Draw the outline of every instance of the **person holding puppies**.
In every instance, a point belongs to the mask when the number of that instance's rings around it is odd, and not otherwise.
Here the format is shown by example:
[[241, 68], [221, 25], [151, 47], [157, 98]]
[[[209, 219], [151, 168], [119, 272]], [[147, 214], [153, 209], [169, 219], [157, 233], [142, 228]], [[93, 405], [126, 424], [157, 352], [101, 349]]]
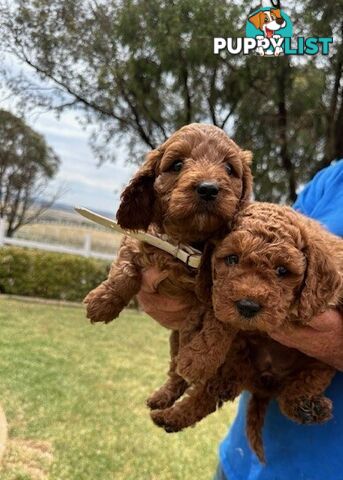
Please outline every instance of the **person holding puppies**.
[[[342, 373], [337, 373], [327, 392], [327, 396], [333, 400], [334, 407], [332, 420], [323, 425], [309, 426], [297, 425], [282, 415], [276, 402], [272, 402], [267, 410], [264, 432], [264, 440], [268, 462], [265, 466], [260, 463], [248, 445], [245, 429], [247, 410], [250, 397], [248, 393], [243, 393], [236, 419], [230, 430], [229, 434], [220, 446], [220, 462], [215, 480], [276, 480], [289, 480], [289, 478], [305, 478], [311, 480], [337, 480], [337, 473], [342, 467], [341, 463], [343, 439], [343, 410]], [[296, 349], [308, 356], [315, 358], [340, 371], [343, 371], [343, 342], [342, 311], [339, 306], [334, 310], [329, 310], [310, 320], [306, 325], [291, 331], [283, 332], [278, 328], [269, 332], [270, 336], [285, 346]], [[343, 159], [334, 165], [320, 172], [303, 191], [295, 204], [295, 208], [304, 214], [318, 220], [333, 233], [343, 237]], [[144, 274], [149, 278], [149, 271]]]
[[[311, 365], [318, 374], [312, 380], [318, 384], [318, 399], [313, 402], [299, 398], [293, 409], [292, 385], [284, 399], [278, 392], [280, 404], [264, 402], [263, 412], [255, 409], [255, 418], [261, 418], [248, 432], [250, 444], [259, 457], [250, 449], [245, 432], [247, 410], [252, 409], [249, 395], [243, 392], [237, 417], [220, 450], [220, 464], [215, 478], [234, 480], [287, 480], [292, 477], [312, 480], [337, 479], [333, 474], [339, 466], [341, 425], [343, 421], [343, 399], [337, 386], [343, 381], [338, 373], [329, 389], [325, 392], [337, 370], [343, 370], [343, 337], [341, 305], [333, 300], [336, 310], [329, 310], [316, 317], [317, 312], [324, 310], [309, 301], [308, 295], [304, 295], [299, 304], [299, 315], [306, 326], [282, 332], [282, 322], [272, 328], [259, 327], [271, 337], [252, 338], [248, 341], [250, 352], [254, 352], [255, 369], [258, 376], [268, 358], [281, 360], [281, 383], [298, 362]], [[154, 319], [171, 330], [171, 366], [167, 383], [148, 400], [153, 420], [168, 431], [177, 431], [200, 420], [213, 411], [224, 401], [232, 399], [245, 389], [256, 394], [254, 376], [242, 379], [239, 390], [232, 391], [230, 380], [233, 358], [240, 363], [242, 350], [239, 336], [231, 343], [236, 334], [246, 329], [229, 321], [227, 330], [223, 318], [230, 310], [227, 298], [220, 298], [214, 308], [202, 308], [195, 294], [197, 280], [194, 273], [176, 260], [145, 244], [140, 244], [127, 237], [106, 281], [86, 297], [88, 315], [91, 320], [108, 322], [117, 316], [133, 295], [139, 292], [140, 304]], [[252, 182], [249, 166], [251, 154], [242, 150], [215, 127], [192, 124], [175, 133], [167, 142], [149, 154], [145, 163], [124, 191], [117, 216], [119, 224], [126, 229], [143, 229], [155, 234], [167, 234], [172, 241], [188, 243], [201, 249], [213, 239], [220, 240], [233, 228], [242, 211], [259, 208], [257, 203], [248, 206]], [[300, 196], [295, 206], [301, 212], [322, 222], [335, 234], [343, 237], [343, 159], [335, 165], [319, 173]], [[326, 308], [330, 287], [335, 292], [341, 275], [336, 275], [337, 282], [331, 285], [330, 277], [316, 297]], [[332, 260], [317, 250], [318, 275], [323, 279], [323, 272], [331, 271]], [[263, 300], [274, 304], [276, 313], [287, 300], [283, 296], [285, 292], [276, 290]], [[321, 423], [332, 418], [331, 398], [334, 404], [334, 419], [323, 426], [305, 428], [288, 421], [280, 412], [301, 423]], [[317, 463], [324, 445], [328, 452], [335, 452], [335, 461]], [[316, 268], [308, 276], [303, 271], [304, 284], [300, 289], [305, 292], [311, 290], [309, 283], [316, 272]], [[259, 302], [247, 305], [243, 300], [239, 306], [241, 315], [257, 308]], [[273, 205], [264, 222], [273, 222]], [[184, 414], [181, 407], [188, 402], [191, 409]], [[193, 349], [187, 349], [196, 338], [200, 339]], [[264, 416], [266, 420], [263, 441], [261, 434]], [[268, 463], [263, 465], [265, 443]], [[201, 331], [214, 332], [201, 338]], [[222, 389], [227, 379], [229, 393]], [[312, 395], [314, 386], [309, 384], [308, 394]], [[222, 330], [211, 328], [220, 322]], [[173, 405], [185, 391], [190, 392]], [[314, 460], [310, 454], [309, 443], [314, 453]], [[257, 395], [263, 390], [263, 385], [257, 388]], [[209, 389], [204, 393], [203, 382]], [[264, 376], [266, 383], [271, 379]]]
[[[189, 341], [186, 365], [194, 377], [193, 362], [200, 375], [190, 383], [191, 387], [183, 399], [171, 407], [152, 414], [153, 421], [168, 431], [178, 431], [192, 425], [209, 414], [224, 401], [233, 400], [244, 389], [254, 394], [249, 403], [247, 423], [248, 441], [260, 460], [264, 462], [262, 431], [264, 412], [271, 398], [277, 398], [281, 412], [298, 423], [305, 424], [323, 423], [332, 417], [332, 402], [324, 394], [336, 372], [335, 369], [320, 361], [280, 344], [268, 336], [269, 332], [285, 329], [291, 332], [303, 325], [330, 306], [338, 306], [343, 298], [343, 242], [338, 236], [331, 234], [317, 222], [309, 219], [288, 207], [267, 203], [253, 202], [238, 214], [231, 231], [222, 239], [209, 242], [202, 256], [197, 285], [198, 294], [208, 309], [210, 318], [203, 322], [202, 329]], [[237, 333], [228, 349], [224, 325], [230, 325]], [[184, 348], [179, 354], [178, 365], [183, 363]]]

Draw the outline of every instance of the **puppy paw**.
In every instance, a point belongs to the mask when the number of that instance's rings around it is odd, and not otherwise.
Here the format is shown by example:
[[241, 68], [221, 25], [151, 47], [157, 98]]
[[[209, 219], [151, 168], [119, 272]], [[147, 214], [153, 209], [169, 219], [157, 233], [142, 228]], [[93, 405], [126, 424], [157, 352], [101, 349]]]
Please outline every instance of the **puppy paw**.
[[222, 385], [219, 392], [218, 393], [218, 397], [221, 402], [234, 401], [240, 393], [240, 389], [238, 384], [234, 382], [230, 383], [227, 383]]
[[159, 427], [164, 429], [167, 433], [174, 433], [182, 430], [182, 428], [175, 419], [173, 419], [169, 412], [165, 410], [155, 410], [150, 413], [151, 418], [155, 425]]
[[152, 410], [163, 410], [167, 408], [172, 406], [174, 403], [179, 397], [179, 396], [172, 395], [171, 392], [167, 392], [159, 390], [158, 390], [152, 394], [147, 400], [146, 403], [148, 407]]
[[331, 400], [323, 396], [315, 396], [311, 397], [304, 397], [300, 398], [294, 407], [293, 412], [293, 419], [299, 423], [304, 424], [320, 424], [326, 422], [332, 418], [332, 404]]
[[88, 294], [85, 298], [83, 302], [86, 306], [87, 314], [87, 318], [91, 319], [91, 323], [101, 322], [108, 323], [117, 317], [125, 306], [124, 302], [121, 299], [113, 297], [108, 291], [95, 289]]

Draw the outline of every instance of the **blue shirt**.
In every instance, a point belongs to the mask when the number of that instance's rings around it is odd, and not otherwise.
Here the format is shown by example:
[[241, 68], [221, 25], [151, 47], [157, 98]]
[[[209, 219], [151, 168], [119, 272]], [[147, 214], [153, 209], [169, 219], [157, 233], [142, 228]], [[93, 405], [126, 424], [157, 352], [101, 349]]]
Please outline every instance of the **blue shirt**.
[[[263, 432], [264, 445], [267, 461], [266, 465], [260, 464], [257, 458], [248, 445], [245, 433], [247, 404], [251, 395], [247, 392], [243, 393], [241, 397], [237, 416], [227, 436], [220, 446], [220, 460], [222, 469], [229, 480], [343, 480], [343, 373], [337, 373], [332, 383], [326, 392], [327, 396], [333, 400], [334, 410], [334, 418], [325, 424], [306, 426], [298, 425], [282, 415], [276, 401], [272, 401], [267, 411]], [[343, 236], [343, 160], [341, 160], [319, 172], [300, 194], [294, 206], [299, 211], [319, 221], [335, 234]]]

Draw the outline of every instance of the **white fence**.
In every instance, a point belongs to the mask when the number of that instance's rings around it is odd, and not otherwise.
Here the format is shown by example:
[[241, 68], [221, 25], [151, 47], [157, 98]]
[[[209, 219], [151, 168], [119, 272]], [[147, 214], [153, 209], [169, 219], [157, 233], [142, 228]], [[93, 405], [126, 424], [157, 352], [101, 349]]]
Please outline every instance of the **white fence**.
[[5, 226], [5, 221], [0, 217], [0, 247], [4, 245], [11, 245], [30, 248], [60, 253], [64, 253], [78, 255], [86, 257], [97, 258], [105, 260], [113, 260], [114, 256], [110, 254], [93, 251], [91, 249], [91, 235], [88, 234], [84, 236], [84, 242], [82, 248], [78, 248], [70, 247], [63, 245], [52, 244], [22, 239], [11, 238], [5, 236], [6, 227]]

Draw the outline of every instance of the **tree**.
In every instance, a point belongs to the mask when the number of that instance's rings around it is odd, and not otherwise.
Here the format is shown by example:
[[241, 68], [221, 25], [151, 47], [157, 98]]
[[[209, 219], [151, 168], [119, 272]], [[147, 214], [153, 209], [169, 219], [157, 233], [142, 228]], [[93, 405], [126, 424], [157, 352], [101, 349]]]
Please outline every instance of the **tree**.
[[[326, 86], [325, 90], [326, 98], [325, 125], [326, 123], [324, 154], [322, 164], [318, 167], [325, 166], [330, 159], [335, 158], [343, 158], [343, 1], [336, 2], [332, 0], [323, 4], [320, 0], [307, 1], [307, 11], [310, 6], [312, 15], [310, 23], [315, 34], [319, 36], [334, 36], [335, 52], [327, 61], [325, 70], [326, 80]], [[335, 9], [337, 5], [339, 15], [337, 18]]]
[[51, 205], [52, 201], [45, 202], [44, 206], [34, 208], [35, 202], [44, 191], [48, 181], [54, 176], [58, 168], [59, 160], [50, 147], [48, 147], [43, 137], [34, 131], [19, 118], [4, 110], [0, 110], [0, 218], [7, 219], [7, 236], [12, 236], [16, 230], [23, 225], [33, 221], [47, 208]]
[[192, 121], [210, 122], [227, 130], [246, 148], [251, 148], [255, 154], [254, 169], [257, 199], [288, 202], [294, 199], [298, 186], [338, 156], [343, 155], [342, 126], [342, 28], [343, 4], [332, 1], [306, 0], [300, 4], [294, 0], [287, 2], [287, 11], [294, 21], [296, 34], [334, 36], [333, 54], [328, 58], [266, 58], [213, 55], [213, 36], [243, 36], [245, 23], [249, 12], [243, 0], [220, 2], [216, 0], [108, 0], [99, 2], [88, 0], [0, 0], [0, 34], [3, 39], [2, 48], [14, 55], [37, 75], [33, 78], [24, 74], [6, 75], [7, 83], [15, 93], [20, 95], [26, 105], [41, 105], [59, 111], [72, 108], [84, 114], [89, 122], [96, 126], [92, 139], [93, 145], [101, 158], [106, 158], [113, 149], [113, 141], [127, 140], [131, 148], [131, 158], [142, 159], [137, 153], [155, 147], [177, 128]]
[[[207, 42], [218, 31], [228, 31], [240, 15], [241, 7], [227, 8], [219, 2], [204, 0], [197, 1], [141, 0], [134, 3], [130, 0], [99, 2], [76, 0], [43, 0], [27, 2], [19, 0], [6, 5], [2, 0], [1, 19], [1, 32], [6, 40], [1, 46], [15, 55], [48, 83], [53, 90], [40, 89], [39, 81], [33, 88], [31, 80], [26, 76], [11, 78], [8, 83], [21, 95], [25, 94], [25, 103], [41, 104], [60, 111], [67, 108], [83, 109], [89, 120], [99, 125], [97, 133], [101, 138], [97, 141], [106, 143], [116, 136], [124, 134], [134, 144], [142, 144], [146, 147], [153, 148], [162, 141], [178, 126], [194, 121], [208, 119], [223, 127], [227, 124], [235, 98], [232, 94], [236, 94], [223, 79], [235, 83], [235, 75], [224, 60], [219, 61], [212, 53], [212, 45]], [[189, 36], [194, 37], [194, 46], [189, 48]], [[204, 42], [208, 43], [206, 49], [201, 48]]]
[[258, 199], [268, 200], [295, 201], [298, 186], [306, 182], [319, 170], [330, 164], [332, 160], [343, 158], [343, 21], [343, 3], [308, 0], [303, 3], [303, 14], [291, 14], [291, 18], [296, 19], [293, 23], [296, 31], [300, 31], [302, 36], [334, 37], [333, 53], [328, 57], [300, 58], [286, 57], [270, 59], [266, 69], [265, 59], [247, 58], [246, 67], [257, 80], [256, 88], [250, 89], [246, 94], [237, 111], [236, 134], [238, 142], [243, 142], [254, 151], [257, 161], [253, 166], [255, 178], [255, 192]]

